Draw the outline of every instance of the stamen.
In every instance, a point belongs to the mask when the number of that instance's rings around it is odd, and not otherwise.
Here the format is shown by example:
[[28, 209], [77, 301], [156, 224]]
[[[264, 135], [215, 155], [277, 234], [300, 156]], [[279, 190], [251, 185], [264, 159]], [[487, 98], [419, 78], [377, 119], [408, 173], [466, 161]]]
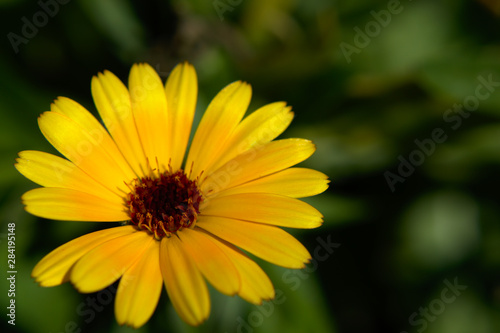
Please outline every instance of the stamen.
[[170, 164], [167, 172], [161, 173], [157, 168], [158, 176], [152, 173], [153, 177], [145, 177], [135, 180], [129, 187], [131, 190], [127, 197], [126, 203], [128, 207], [131, 223], [140, 229], [145, 230], [153, 235], [158, 240], [165, 236], [169, 237], [174, 233], [185, 228], [192, 228], [196, 221], [203, 198], [198, 188], [197, 181], [190, 181], [182, 169], [172, 174]]

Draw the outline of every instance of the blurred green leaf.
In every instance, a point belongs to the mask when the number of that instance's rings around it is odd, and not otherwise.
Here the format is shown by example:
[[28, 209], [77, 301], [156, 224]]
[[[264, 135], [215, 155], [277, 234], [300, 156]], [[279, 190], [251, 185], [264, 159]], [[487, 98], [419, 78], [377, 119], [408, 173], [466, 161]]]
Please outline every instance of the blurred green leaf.
[[[425, 66], [419, 73], [420, 80], [430, 93], [448, 103], [450, 109], [454, 103], [462, 104], [469, 98], [476, 98], [478, 100], [479, 112], [485, 111], [496, 116], [500, 114], [500, 63], [498, 60], [498, 55], [499, 51], [494, 49], [474, 52], [468, 51], [473, 45], [467, 45], [460, 49], [456, 49], [456, 53], [436, 59]], [[486, 87], [479, 90], [481, 95], [487, 94], [487, 99], [477, 97], [478, 87], [483, 86], [485, 81], [492, 83]]]
[[[441, 269], [457, 263], [477, 249], [480, 239], [479, 217], [478, 206], [474, 199], [463, 193], [452, 191], [441, 191], [425, 195], [416, 201], [408, 208], [401, 226], [401, 240], [399, 254], [399, 262], [402, 270], [407, 269], [412, 266], [420, 267], [424, 270], [432, 270]], [[406, 274], [411, 274], [411, 271], [406, 271]]]
[[[500, 328], [500, 322], [497, 313], [489, 309], [483, 303], [481, 299], [477, 296], [478, 292], [470, 287], [451, 304], [446, 304], [443, 311], [436, 312], [437, 316], [433, 316], [431, 311], [431, 318], [437, 317], [434, 321], [428, 323], [428, 333], [466, 333], [470, 332], [485, 333], [490, 333], [497, 332]], [[437, 293], [435, 297], [441, 297]]]

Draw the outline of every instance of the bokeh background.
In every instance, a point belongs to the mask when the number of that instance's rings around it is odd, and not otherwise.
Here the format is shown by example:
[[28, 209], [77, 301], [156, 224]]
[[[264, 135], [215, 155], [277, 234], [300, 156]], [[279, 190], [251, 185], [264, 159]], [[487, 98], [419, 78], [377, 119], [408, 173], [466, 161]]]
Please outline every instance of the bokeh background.
[[[16, 326], [7, 325], [7, 278], [0, 278], [1, 332], [281, 332], [402, 333], [492, 333], [500, 331], [500, 63], [500, 2], [496, 0], [333, 1], [327, 0], [202, 0], [192, 1], [66, 0], [0, 1], [1, 50], [0, 55], [0, 245], [2, 276], [7, 272], [7, 223], [16, 223]], [[56, 153], [39, 132], [36, 120], [56, 96], [68, 96], [95, 112], [90, 92], [90, 78], [106, 68], [126, 82], [132, 63], [149, 62], [165, 79], [175, 64], [186, 59], [196, 66], [200, 85], [197, 112], [197, 120], [213, 96], [228, 83], [241, 78], [253, 86], [252, 110], [268, 102], [283, 100], [292, 105], [297, 117], [282, 137], [302, 137], [314, 140], [318, 152], [302, 165], [327, 173], [333, 182], [326, 193], [307, 199], [326, 216], [323, 227], [313, 230], [292, 231], [316, 257], [305, 271], [288, 270], [258, 261], [274, 282], [279, 298], [259, 308], [236, 298], [211, 292], [212, 310], [209, 320], [197, 329], [187, 326], [176, 316], [164, 292], [152, 320], [138, 330], [116, 325], [111, 289], [82, 296], [68, 284], [51, 288], [39, 288], [29, 276], [34, 264], [52, 249], [76, 237], [106, 226], [96, 223], [73, 223], [44, 220], [25, 213], [19, 196], [36, 185], [23, 178], [13, 167], [17, 152], [31, 148]], [[88, 297], [98, 300], [95, 309], [87, 303]]]

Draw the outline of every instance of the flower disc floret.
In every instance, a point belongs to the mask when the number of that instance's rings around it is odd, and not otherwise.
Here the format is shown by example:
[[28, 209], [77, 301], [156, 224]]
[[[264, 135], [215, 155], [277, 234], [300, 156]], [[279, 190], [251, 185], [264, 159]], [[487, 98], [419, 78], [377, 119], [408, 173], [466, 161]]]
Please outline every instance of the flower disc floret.
[[131, 187], [132, 191], [128, 194], [126, 202], [131, 223], [141, 229], [150, 232], [155, 238], [159, 240], [164, 237], [169, 237], [174, 233], [185, 228], [193, 227], [200, 212], [199, 208], [203, 198], [197, 186], [197, 182], [188, 179], [182, 169], [174, 173], [168, 172], [163, 173], [156, 177], [147, 177], [136, 179]]

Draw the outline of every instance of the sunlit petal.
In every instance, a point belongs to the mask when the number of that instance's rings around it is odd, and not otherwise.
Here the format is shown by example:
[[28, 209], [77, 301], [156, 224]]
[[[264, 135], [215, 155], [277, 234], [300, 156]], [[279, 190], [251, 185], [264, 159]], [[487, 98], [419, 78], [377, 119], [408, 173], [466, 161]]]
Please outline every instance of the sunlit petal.
[[162, 275], [160, 269], [159, 253], [160, 253], [159, 242], [150, 237], [150, 239], [145, 241], [143, 245], [145, 249], [141, 257], [125, 271], [120, 281], [116, 295], [115, 306], [115, 312], [118, 324], [126, 324], [135, 328], [139, 327], [146, 323], [152, 315], [156, 307], [160, 297], [162, 286]]
[[163, 238], [160, 247], [160, 266], [167, 292], [174, 307], [183, 320], [189, 324], [194, 326], [198, 325], [208, 317], [210, 310], [210, 305], [208, 289], [200, 271], [195, 264], [186, 253], [185, 247], [177, 237], [174, 236], [170, 238]]
[[121, 227], [111, 228], [91, 233], [75, 239], [57, 248], [44, 257], [33, 269], [32, 275], [40, 285], [46, 287], [58, 285], [69, 280], [69, 273], [74, 264], [84, 255], [89, 252], [94, 248], [111, 239], [131, 234], [137, 230], [131, 226], [123, 226]]
[[225, 218], [221, 217], [201, 216], [197, 224], [201, 228], [243, 249], [265, 260], [277, 265], [290, 268], [303, 268], [308, 261], [312, 258], [303, 245], [288, 233], [277, 227]]
[[187, 63], [183, 63], [176, 66], [169, 75], [165, 88], [167, 98], [168, 108], [171, 119], [169, 126], [166, 132], [169, 133], [171, 138], [169, 151], [171, 152], [171, 168], [175, 171], [181, 167], [187, 146], [195, 111], [197, 98], [198, 86], [196, 73], [194, 67]]
[[116, 281], [119, 278], [142, 256], [147, 248], [148, 243], [154, 241], [151, 236], [144, 232], [135, 232], [130, 234], [115, 238], [101, 244], [96, 247], [83, 256], [75, 265], [72, 270], [70, 277], [71, 281], [79, 291], [87, 293], [95, 292], [104, 288]]

